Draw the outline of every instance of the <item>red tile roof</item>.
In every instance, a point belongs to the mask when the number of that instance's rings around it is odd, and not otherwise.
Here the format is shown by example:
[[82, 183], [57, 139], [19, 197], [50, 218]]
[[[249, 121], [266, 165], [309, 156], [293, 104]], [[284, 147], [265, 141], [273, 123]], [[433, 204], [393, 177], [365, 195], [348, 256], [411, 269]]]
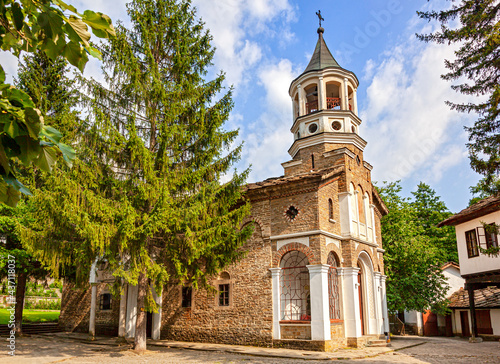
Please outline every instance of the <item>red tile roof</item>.
[[500, 196], [490, 196], [464, 209], [458, 213], [439, 223], [438, 226], [440, 227], [445, 225], [449, 225], [453, 226], [496, 211], [500, 210]]
[[[474, 291], [474, 299], [476, 308], [500, 308], [500, 288], [491, 286], [483, 289], [479, 289]], [[469, 308], [469, 301], [468, 290], [460, 289], [451, 295], [449, 298], [450, 303], [448, 307], [451, 308]]]

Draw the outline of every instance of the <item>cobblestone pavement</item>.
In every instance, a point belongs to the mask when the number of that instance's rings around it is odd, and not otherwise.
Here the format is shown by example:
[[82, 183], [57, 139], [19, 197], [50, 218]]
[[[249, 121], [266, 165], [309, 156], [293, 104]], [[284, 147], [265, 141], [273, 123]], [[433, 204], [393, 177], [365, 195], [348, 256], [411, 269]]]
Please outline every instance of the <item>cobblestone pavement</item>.
[[[335, 360], [336, 363], [355, 363], [378, 364], [403, 363], [415, 364], [426, 363], [438, 364], [445, 363], [471, 363], [475, 364], [490, 363], [500, 363], [500, 344], [496, 342], [485, 342], [478, 344], [469, 344], [466, 340], [450, 338], [425, 338], [425, 343], [419, 338], [409, 339], [405, 345], [410, 345], [414, 342], [422, 345], [410, 347], [393, 352], [381, 353], [373, 357], [345, 360], [328, 359], [324, 360], [311, 360], [257, 356], [220, 351], [218, 346], [206, 350], [192, 350], [166, 347], [150, 346], [150, 350], [144, 354], [139, 355], [130, 350], [127, 346], [105, 345], [96, 345], [58, 337], [35, 336], [18, 339], [16, 343], [16, 357], [8, 356], [6, 345], [0, 349], [0, 363], [17, 363], [118, 363], [122, 364], [137, 363], [168, 364], [236, 364], [248, 363], [263, 364], [271, 364], [306, 363], [317, 364]], [[370, 350], [344, 350], [350, 354], [358, 352], [362, 357]], [[395, 347], [401, 347], [401, 341], [395, 340]]]

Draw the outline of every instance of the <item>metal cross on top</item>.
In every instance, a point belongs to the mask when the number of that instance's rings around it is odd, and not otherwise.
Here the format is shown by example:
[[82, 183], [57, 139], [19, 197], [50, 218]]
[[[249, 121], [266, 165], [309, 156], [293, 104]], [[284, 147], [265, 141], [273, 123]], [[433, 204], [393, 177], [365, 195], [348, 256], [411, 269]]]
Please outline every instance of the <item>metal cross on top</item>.
[[316, 15], [318, 16], [319, 20], [319, 27], [321, 27], [321, 22], [325, 20], [324, 19], [321, 14], [321, 12], [319, 9], [317, 13], [316, 11]]

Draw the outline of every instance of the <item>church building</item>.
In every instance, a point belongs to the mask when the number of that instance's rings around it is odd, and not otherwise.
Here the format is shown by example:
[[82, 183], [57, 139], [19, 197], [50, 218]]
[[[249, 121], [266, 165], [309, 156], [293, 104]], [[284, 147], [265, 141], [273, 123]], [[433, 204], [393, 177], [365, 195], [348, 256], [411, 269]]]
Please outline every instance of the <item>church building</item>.
[[[308, 66], [291, 84], [289, 90], [293, 112], [290, 129], [294, 139], [288, 151], [292, 159], [283, 163], [284, 176], [246, 185], [246, 196], [251, 201], [252, 211], [246, 223], [254, 223], [254, 233], [244, 246], [246, 257], [219, 274], [212, 282], [217, 291], [211, 292], [176, 285], [165, 286], [162, 294], [155, 297], [160, 308], [158, 313], [148, 314], [148, 336], [158, 339], [283, 347], [327, 351], [346, 346], [361, 347], [369, 341], [383, 337], [389, 331], [380, 219], [389, 212], [371, 183], [372, 166], [364, 160], [363, 151], [367, 142], [361, 137], [362, 121], [358, 115], [357, 95], [358, 79], [354, 73], [339, 66], [323, 39], [324, 29], [319, 27], [316, 47]], [[97, 335], [105, 333], [134, 337], [137, 306], [137, 287], [129, 286], [121, 297], [113, 297], [107, 287], [113, 280], [98, 271], [89, 290], [64, 289], [60, 322], [63, 329], [70, 331], [88, 331], [90, 326]]]

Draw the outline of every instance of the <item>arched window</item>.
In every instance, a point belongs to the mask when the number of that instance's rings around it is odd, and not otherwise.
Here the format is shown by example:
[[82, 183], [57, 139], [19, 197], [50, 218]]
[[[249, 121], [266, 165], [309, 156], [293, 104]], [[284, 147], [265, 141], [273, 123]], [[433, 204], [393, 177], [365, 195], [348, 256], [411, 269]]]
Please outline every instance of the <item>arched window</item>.
[[280, 263], [281, 270], [280, 273], [280, 288], [281, 286], [280, 296], [281, 308], [280, 319], [290, 321], [310, 321], [311, 318], [309, 282], [309, 273], [306, 265], [309, 264], [307, 256], [303, 253], [299, 251], [290, 251], [283, 256]]
[[329, 218], [331, 220], [335, 219], [334, 218], [333, 209], [333, 202], [331, 198], [328, 201]]
[[340, 313], [339, 287], [339, 282], [337, 269], [338, 265], [338, 261], [334, 253], [330, 252], [327, 259], [327, 263], [330, 267], [329, 268], [328, 278], [329, 300], [329, 315], [332, 320], [341, 318]]
[[[363, 195], [364, 197], [363, 191], [360, 185], [358, 185], [358, 194], [357, 198], [359, 214], [359, 221], [361, 224], [365, 224], [366, 223], [365, 214], [364, 204], [364, 200]], [[365, 234], [367, 233], [365, 232], [364, 232]], [[362, 232], [363, 234], [363, 229]]]

